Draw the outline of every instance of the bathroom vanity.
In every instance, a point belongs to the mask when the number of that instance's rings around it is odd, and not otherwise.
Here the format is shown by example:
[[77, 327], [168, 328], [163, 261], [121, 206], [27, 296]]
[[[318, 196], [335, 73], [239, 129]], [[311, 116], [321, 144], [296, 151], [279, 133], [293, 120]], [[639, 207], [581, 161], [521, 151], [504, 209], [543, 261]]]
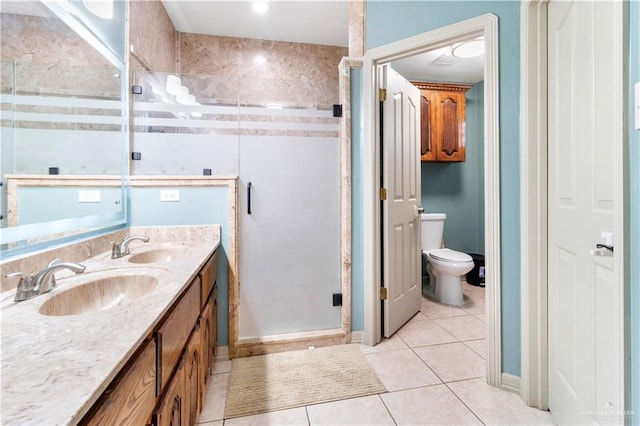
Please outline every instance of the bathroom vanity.
[[2, 420], [4, 424], [164, 424], [179, 420], [179, 424], [194, 424], [202, 407], [204, 390], [213, 367], [216, 342], [217, 284], [216, 286], [218, 236], [215, 241], [177, 242], [152, 240], [149, 244], [131, 243], [131, 255], [111, 260], [111, 252], [104, 252], [82, 261], [86, 268], [85, 273], [74, 275], [68, 271], [56, 272], [57, 286], [50, 292], [20, 303], [13, 302], [14, 291], [4, 291], [0, 300], [2, 311]]

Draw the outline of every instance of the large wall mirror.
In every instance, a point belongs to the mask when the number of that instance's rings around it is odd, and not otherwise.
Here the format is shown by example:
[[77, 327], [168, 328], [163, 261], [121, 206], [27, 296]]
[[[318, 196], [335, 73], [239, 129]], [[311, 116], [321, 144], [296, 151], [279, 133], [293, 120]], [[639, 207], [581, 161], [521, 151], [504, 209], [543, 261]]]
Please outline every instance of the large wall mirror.
[[128, 112], [127, 75], [125, 63], [126, 5], [124, 1], [4, 1], [0, 2], [1, 22], [1, 101], [0, 226], [0, 257], [5, 257], [57, 241], [126, 224], [126, 195], [125, 182], [128, 160]]

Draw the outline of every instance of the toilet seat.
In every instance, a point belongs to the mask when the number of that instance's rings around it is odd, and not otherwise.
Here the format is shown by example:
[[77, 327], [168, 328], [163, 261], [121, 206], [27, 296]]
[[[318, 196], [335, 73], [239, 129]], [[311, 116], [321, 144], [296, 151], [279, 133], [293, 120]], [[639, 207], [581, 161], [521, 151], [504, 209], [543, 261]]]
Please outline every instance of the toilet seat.
[[427, 253], [429, 257], [441, 262], [446, 263], [454, 263], [471, 262], [473, 261], [472, 257], [465, 253], [445, 248], [443, 249], [439, 249], [431, 250]]

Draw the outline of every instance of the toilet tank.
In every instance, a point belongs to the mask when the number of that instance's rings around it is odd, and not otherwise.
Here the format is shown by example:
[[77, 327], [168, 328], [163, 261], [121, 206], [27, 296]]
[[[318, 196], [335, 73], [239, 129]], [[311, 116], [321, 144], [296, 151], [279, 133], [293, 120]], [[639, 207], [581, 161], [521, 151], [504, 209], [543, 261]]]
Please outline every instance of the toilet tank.
[[423, 251], [441, 248], [444, 228], [444, 223], [447, 215], [443, 213], [423, 213], [421, 216], [421, 247]]

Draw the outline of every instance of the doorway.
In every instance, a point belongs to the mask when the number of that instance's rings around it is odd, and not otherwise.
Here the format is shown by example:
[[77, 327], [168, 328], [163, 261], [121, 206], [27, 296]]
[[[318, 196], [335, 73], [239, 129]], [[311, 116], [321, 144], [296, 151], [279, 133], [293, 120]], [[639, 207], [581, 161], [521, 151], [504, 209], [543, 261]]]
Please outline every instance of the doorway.
[[498, 80], [498, 33], [497, 16], [487, 14], [370, 50], [364, 56], [364, 150], [363, 154], [365, 194], [364, 239], [365, 265], [364, 269], [365, 295], [365, 324], [364, 339], [366, 344], [374, 345], [381, 340], [380, 283], [381, 255], [379, 191], [380, 187], [379, 152], [380, 147], [377, 102], [379, 79], [377, 72], [379, 66], [468, 39], [474, 36], [483, 36], [485, 41], [484, 82], [484, 189], [486, 296], [487, 378], [488, 383], [495, 386], [502, 386], [501, 359], [500, 277], [500, 218]]

